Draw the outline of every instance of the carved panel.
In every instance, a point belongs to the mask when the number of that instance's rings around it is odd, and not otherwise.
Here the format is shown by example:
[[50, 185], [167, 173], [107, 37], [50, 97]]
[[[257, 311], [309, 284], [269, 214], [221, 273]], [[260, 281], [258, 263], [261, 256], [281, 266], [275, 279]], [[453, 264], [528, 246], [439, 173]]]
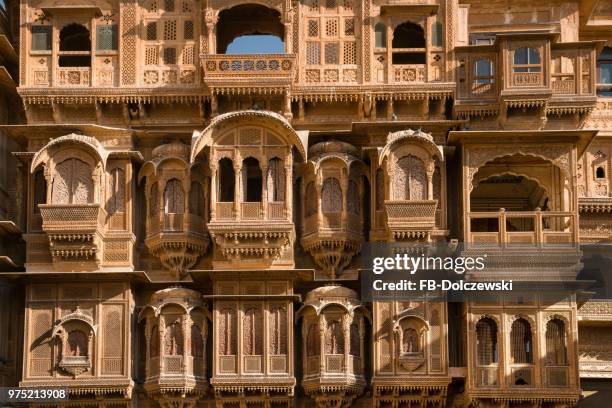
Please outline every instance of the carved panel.
[[392, 181], [393, 187], [394, 199], [399, 200], [423, 200], [427, 199], [427, 176], [425, 170], [425, 166], [422, 160], [412, 155], [407, 155], [397, 161], [394, 173], [396, 178]]
[[253, 307], [245, 311], [243, 319], [243, 349], [245, 355], [263, 355], [263, 324], [261, 310]]
[[343, 207], [342, 204], [342, 191], [340, 186], [340, 182], [336, 178], [330, 177], [325, 180], [322, 187], [321, 192], [321, 202], [322, 212], [341, 212]]

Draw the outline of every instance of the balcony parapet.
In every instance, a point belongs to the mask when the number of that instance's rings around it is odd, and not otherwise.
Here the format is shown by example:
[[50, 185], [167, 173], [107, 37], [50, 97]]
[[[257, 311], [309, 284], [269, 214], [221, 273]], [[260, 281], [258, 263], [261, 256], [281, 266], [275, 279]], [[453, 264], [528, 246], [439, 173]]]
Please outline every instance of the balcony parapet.
[[201, 55], [204, 80], [209, 86], [222, 88], [231, 86], [260, 88], [265, 87], [285, 87], [290, 85], [295, 75], [295, 64], [296, 58], [294, 54], [263, 54], [241, 55], [226, 55], [217, 54], [213, 55]]
[[106, 217], [106, 213], [100, 204], [40, 204], [39, 207], [42, 219], [42, 229], [48, 235], [51, 253], [54, 259], [67, 261], [74, 260], [94, 260], [99, 259]]
[[425, 237], [436, 228], [436, 216], [437, 200], [386, 200], [385, 207], [387, 219], [387, 227], [392, 238], [398, 240]]

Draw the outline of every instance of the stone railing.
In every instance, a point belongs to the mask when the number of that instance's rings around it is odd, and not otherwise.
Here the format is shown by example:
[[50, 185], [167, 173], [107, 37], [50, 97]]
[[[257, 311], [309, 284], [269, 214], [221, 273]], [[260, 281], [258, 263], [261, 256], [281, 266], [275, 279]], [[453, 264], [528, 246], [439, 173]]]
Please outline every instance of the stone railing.
[[398, 228], [405, 229], [430, 229], [435, 228], [437, 200], [402, 200], [400, 201], [385, 201], [385, 207], [387, 215], [388, 225], [390, 229]]
[[423, 64], [408, 64], [404, 65], [393, 65], [393, 78], [395, 83], [421, 83], [426, 82], [426, 66]]
[[490, 366], [488, 367], [477, 367], [476, 370], [475, 381], [475, 385], [479, 387], [490, 387], [498, 385], [498, 373], [499, 369], [498, 366]]
[[576, 87], [576, 83], [574, 74], [569, 75], [563, 74], [552, 74], [551, 84], [553, 94], [561, 95], [574, 94], [578, 93]]
[[56, 85], [64, 87], [83, 87], [91, 85], [91, 71], [90, 67], [58, 67], [56, 73]]
[[295, 55], [289, 54], [264, 54], [242, 55], [218, 55], [207, 55], [202, 58], [202, 61], [205, 79], [251, 79], [255, 82], [261, 78], [281, 78], [289, 80], [293, 80], [295, 69]]
[[[564, 246], [572, 245], [578, 241], [576, 225], [576, 214], [571, 212], [549, 211], [539, 211], [511, 212], [503, 210], [495, 212], [468, 212], [468, 217], [466, 243], [489, 246], [531, 246], [535, 247], [540, 245], [553, 246], [557, 245]], [[497, 227], [492, 231], [471, 231], [476, 220], [496, 220]]]
[[512, 86], [517, 87], [538, 87], [543, 86], [543, 76], [542, 72], [513, 72], [511, 78]]
[[48, 233], [60, 233], [64, 232], [72, 234], [87, 231], [94, 231], [104, 226], [106, 217], [106, 213], [100, 204], [40, 204], [39, 207], [41, 216], [43, 221], [42, 226], [43, 230]]
[[553, 387], [567, 387], [569, 382], [569, 366], [547, 366], [545, 369], [546, 381], [547, 385]]

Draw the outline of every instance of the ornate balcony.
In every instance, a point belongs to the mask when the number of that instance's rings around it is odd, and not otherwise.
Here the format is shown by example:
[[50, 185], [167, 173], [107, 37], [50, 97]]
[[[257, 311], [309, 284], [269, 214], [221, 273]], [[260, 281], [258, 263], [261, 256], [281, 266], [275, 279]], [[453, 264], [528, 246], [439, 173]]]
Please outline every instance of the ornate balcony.
[[313, 258], [316, 264], [329, 277], [334, 278], [350, 265], [352, 258], [360, 251], [363, 240], [363, 221], [362, 200], [364, 188], [365, 167], [358, 157], [358, 150], [350, 144], [337, 141], [329, 141], [315, 144], [309, 149], [310, 155], [309, 161], [304, 168], [305, 177], [301, 197], [306, 207], [303, 217], [303, 229], [301, 239], [301, 245]]
[[206, 342], [210, 315], [203, 302], [200, 293], [186, 288], [175, 287], [158, 291], [153, 294], [149, 303], [142, 311], [139, 317], [146, 341], [146, 349], [141, 351], [147, 356], [145, 389], [151, 396], [159, 400], [162, 406], [176, 406], [170, 403], [184, 399], [191, 400], [199, 398], [207, 392], [208, 386], [206, 378]]
[[385, 201], [385, 207], [387, 215], [387, 224], [390, 232], [394, 239], [418, 238], [426, 236], [428, 231], [434, 230], [436, 223], [436, 214], [437, 200], [423, 200], [409, 201], [402, 200], [398, 201]]
[[49, 238], [50, 250], [54, 260], [63, 261], [98, 261], [100, 257], [101, 246], [106, 216], [104, 209], [98, 204], [39, 204], [42, 221], [42, 228]]
[[91, 71], [90, 67], [58, 67], [56, 74], [56, 85], [63, 87], [89, 87], [91, 84]]
[[187, 269], [191, 268], [206, 251], [210, 242], [206, 229], [205, 217], [206, 207], [204, 188], [205, 184], [203, 175], [190, 169], [187, 163], [189, 147], [180, 143], [171, 143], [156, 147], [153, 151], [153, 158], [142, 167], [140, 177], [147, 177], [146, 193], [148, 204], [147, 234], [145, 244], [151, 253], [159, 258], [164, 267], [181, 277]]
[[242, 55], [218, 55], [206, 55], [202, 57], [202, 62], [204, 81], [209, 85], [216, 87], [232, 86], [260, 88], [274, 86], [289, 85], [295, 76], [295, 54], [264, 54]]
[[298, 312], [298, 316], [302, 316], [303, 347], [302, 345], [303, 376], [302, 385], [307, 395], [314, 399], [317, 407], [340, 406], [350, 406], [352, 401], [362, 393], [366, 384], [364, 375], [365, 365], [364, 359], [365, 343], [365, 319], [370, 319], [369, 313], [361, 304], [354, 290], [332, 284], [313, 290], [306, 295], [305, 304]]

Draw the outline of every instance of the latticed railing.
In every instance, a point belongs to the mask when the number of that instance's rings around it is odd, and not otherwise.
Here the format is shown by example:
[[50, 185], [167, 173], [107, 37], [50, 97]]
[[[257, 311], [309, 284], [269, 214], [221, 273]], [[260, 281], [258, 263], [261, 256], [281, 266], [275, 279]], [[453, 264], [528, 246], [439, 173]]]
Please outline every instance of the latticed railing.
[[204, 69], [204, 74], [205, 78], [228, 78], [237, 77], [242, 78], [265, 77], [283, 77], [287, 79], [292, 79], [294, 75], [295, 65], [295, 55], [285, 54], [255, 54], [251, 55], [208, 55], [204, 56], [202, 61]]
[[543, 72], [513, 72], [511, 78], [512, 82], [512, 86], [519, 87], [536, 87], [543, 86]]
[[[535, 246], [540, 244], [555, 245], [565, 245], [577, 243], [576, 215], [572, 212], [552, 211], [527, 211], [523, 212], [503, 211], [496, 212], [468, 212], [468, 220], [466, 241], [470, 243], [496, 246], [504, 244], [509, 244]], [[478, 226], [478, 219], [482, 223], [487, 225], [487, 231], [472, 231]]]
[[546, 377], [547, 385], [553, 387], [567, 387], [568, 383], [569, 367], [565, 366], [546, 366]]
[[490, 386], [496, 386], [498, 383], [498, 372], [499, 368], [496, 366], [492, 366], [490, 367], [476, 367], [476, 373], [475, 382], [477, 386], [481, 386], [485, 387]]
[[163, 373], [170, 374], [179, 374], [183, 372], [183, 356], [178, 355], [176, 356], [165, 356], [164, 359], [163, 369]]
[[342, 372], [344, 368], [344, 354], [326, 354], [325, 357], [325, 368], [326, 372], [332, 373], [337, 372]]
[[254, 220], [262, 219], [263, 217], [262, 208], [262, 204], [259, 202], [244, 202], [240, 204], [241, 212], [241, 218], [247, 220], [251, 219]]
[[43, 221], [43, 229], [46, 231], [65, 231], [76, 232], [86, 230], [94, 230], [104, 225], [106, 220], [106, 213], [102, 207], [98, 204], [39, 204], [40, 213]]

